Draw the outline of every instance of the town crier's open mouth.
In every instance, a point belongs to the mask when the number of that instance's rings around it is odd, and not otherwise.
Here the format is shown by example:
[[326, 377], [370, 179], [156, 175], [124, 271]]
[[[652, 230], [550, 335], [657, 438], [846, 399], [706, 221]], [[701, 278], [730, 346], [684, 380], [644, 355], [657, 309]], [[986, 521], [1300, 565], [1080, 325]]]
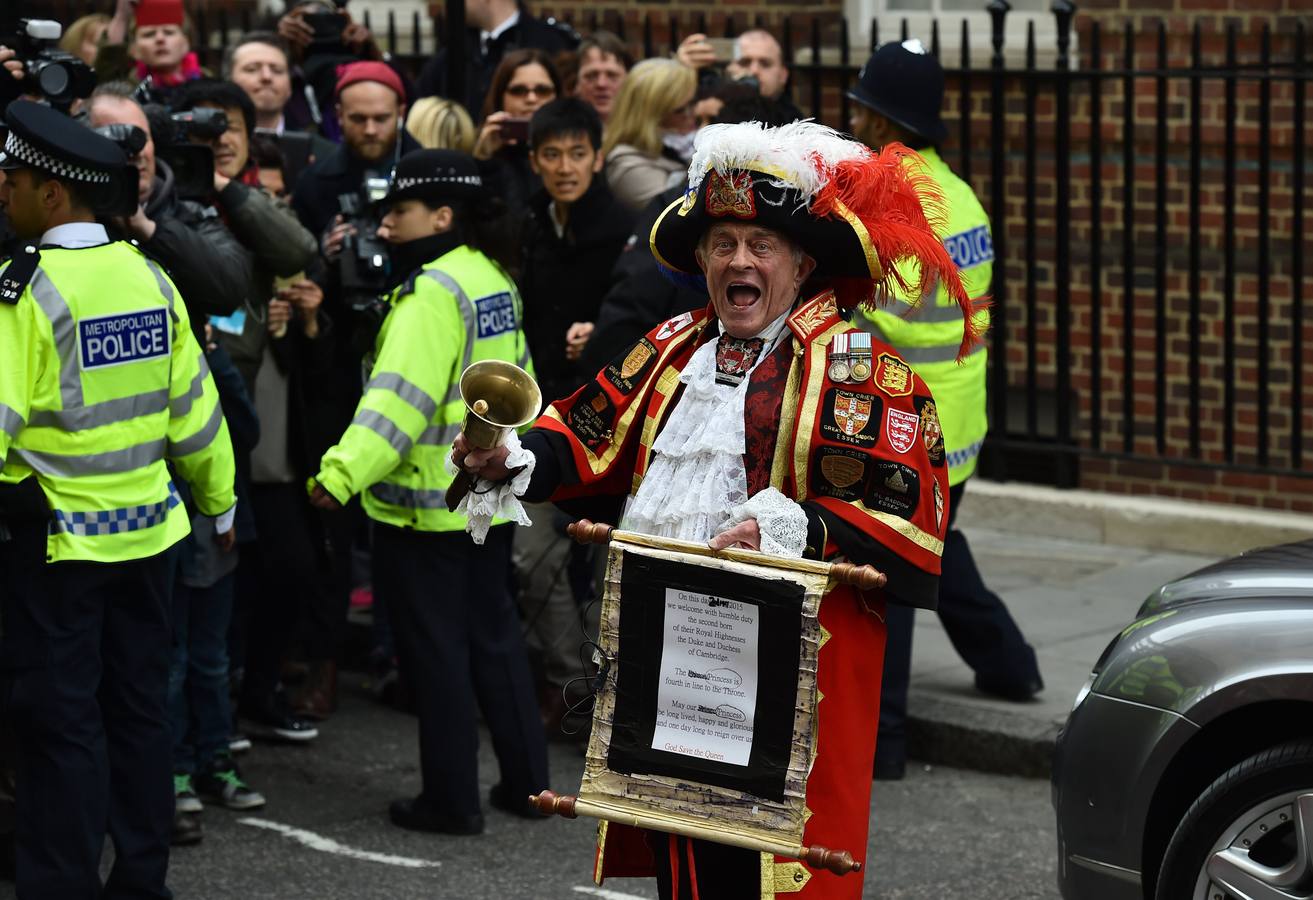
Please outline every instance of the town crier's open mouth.
[[741, 309], [751, 307], [760, 297], [762, 293], [760, 287], [741, 281], [735, 281], [730, 283], [726, 289], [726, 296], [732, 306]]

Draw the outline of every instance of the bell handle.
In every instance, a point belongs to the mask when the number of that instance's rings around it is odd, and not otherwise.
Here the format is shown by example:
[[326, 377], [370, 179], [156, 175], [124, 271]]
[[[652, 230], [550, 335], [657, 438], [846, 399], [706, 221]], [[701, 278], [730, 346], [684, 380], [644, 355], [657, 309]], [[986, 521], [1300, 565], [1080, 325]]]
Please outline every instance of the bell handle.
[[445, 495], [445, 503], [449, 512], [454, 512], [461, 501], [473, 486], [475, 481], [474, 476], [463, 470], [457, 473], [452, 483], [448, 488]]

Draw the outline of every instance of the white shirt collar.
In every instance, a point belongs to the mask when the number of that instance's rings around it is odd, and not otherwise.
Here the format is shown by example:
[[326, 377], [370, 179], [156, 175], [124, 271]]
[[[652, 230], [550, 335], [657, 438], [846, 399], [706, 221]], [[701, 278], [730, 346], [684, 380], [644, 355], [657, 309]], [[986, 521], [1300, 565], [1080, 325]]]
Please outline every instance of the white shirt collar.
[[[769, 352], [774, 348], [785, 329], [785, 325], [788, 317], [795, 309], [790, 308], [760, 331], [754, 337], [764, 339], [764, 354]], [[725, 333], [723, 324], [717, 319], [717, 327], [721, 334]]]
[[109, 243], [109, 238], [103, 225], [96, 222], [72, 222], [56, 226], [46, 231], [40, 239], [40, 245], [51, 245], [69, 249], [80, 249]]
[[520, 12], [518, 9], [506, 19], [490, 31], [480, 31], [481, 46], [486, 50], [487, 45], [491, 42], [496, 40], [505, 32], [517, 24], [520, 18]]
[[550, 220], [553, 228], [558, 239], [563, 239], [565, 235], [565, 230], [566, 226], [560, 222], [557, 213], [557, 204], [555, 200], [551, 200], [548, 205], [548, 217]]

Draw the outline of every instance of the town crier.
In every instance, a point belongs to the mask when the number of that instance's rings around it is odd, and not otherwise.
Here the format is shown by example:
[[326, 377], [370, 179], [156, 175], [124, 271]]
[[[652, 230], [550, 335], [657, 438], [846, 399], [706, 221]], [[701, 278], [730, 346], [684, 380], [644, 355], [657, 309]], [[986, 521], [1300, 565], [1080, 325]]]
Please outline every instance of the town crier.
[[[819, 655], [816, 759], [807, 784], [805, 843], [847, 848], [864, 861], [888, 602], [934, 608], [947, 515], [948, 483], [942, 435], [929, 390], [894, 350], [848, 325], [844, 313], [859, 303], [876, 303], [894, 281], [902, 296], [933, 296], [933, 285], [942, 283], [970, 317], [971, 306], [951, 258], [934, 234], [936, 196], [903, 160], [911, 151], [893, 144], [877, 154], [821, 125], [805, 122], [771, 129], [752, 123], [704, 128], [698, 137], [686, 195], [666, 209], [650, 233], [653, 253], [669, 275], [708, 292], [708, 308], [660, 323], [633, 347], [617, 347], [614, 362], [573, 395], [552, 403], [531, 431], [494, 451], [473, 450], [459, 437], [451, 460], [487, 482], [462, 502], [476, 537], [493, 512], [521, 516], [517, 499], [547, 501], [632, 531], [788, 556], [871, 564], [888, 575], [887, 588], [870, 594], [838, 587], [825, 596], [818, 617], [827, 636]], [[732, 900], [794, 894], [807, 898], [859, 898], [861, 875], [839, 876], [766, 854], [610, 824], [602, 830], [595, 876], [656, 876], [662, 897]], [[909, 270], [919, 284], [902, 283]], [[978, 338], [968, 332], [963, 351]]]

